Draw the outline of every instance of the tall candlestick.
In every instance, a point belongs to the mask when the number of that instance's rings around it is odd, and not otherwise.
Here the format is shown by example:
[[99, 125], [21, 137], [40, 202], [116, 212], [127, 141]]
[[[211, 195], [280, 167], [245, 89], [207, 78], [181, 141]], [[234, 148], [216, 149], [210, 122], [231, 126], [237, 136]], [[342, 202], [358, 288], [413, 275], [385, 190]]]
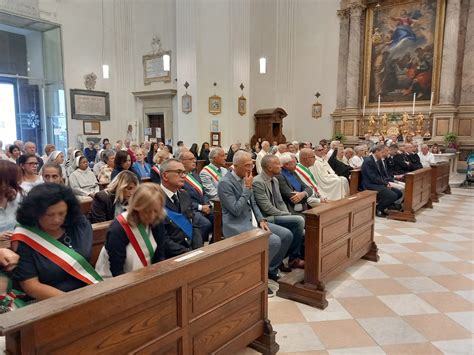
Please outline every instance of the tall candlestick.
[[377, 116], [380, 116], [380, 110], [381, 98], [379, 94], [378, 97], [378, 107]]
[[429, 111], [429, 115], [430, 115], [432, 110], [433, 100], [434, 92], [431, 92], [430, 105]]
[[366, 102], [366, 96], [364, 96], [363, 107], [362, 115], [364, 119], [365, 116], [365, 112]]
[[413, 102], [412, 113], [414, 116], [415, 112], [415, 108], [416, 98], [416, 93], [414, 93], [413, 96]]

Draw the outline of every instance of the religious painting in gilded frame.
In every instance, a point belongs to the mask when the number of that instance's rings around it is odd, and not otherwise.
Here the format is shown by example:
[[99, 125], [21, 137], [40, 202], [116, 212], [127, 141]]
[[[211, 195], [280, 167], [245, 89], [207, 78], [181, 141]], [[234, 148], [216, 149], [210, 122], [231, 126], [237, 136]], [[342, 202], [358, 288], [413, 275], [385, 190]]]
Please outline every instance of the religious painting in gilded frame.
[[244, 116], [246, 113], [247, 100], [242, 94], [238, 99], [238, 113], [242, 116]]
[[222, 108], [221, 97], [216, 95], [214, 95], [209, 97], [209, 113], [210, 113], [214, 115], [220, 114], [222, 112]]
[[186, 93], [186, 94], [182, 96], [182, 112], [187, 114], [188, 113], [192, 112], [192, 96]]
[[317, 102], [312, 105], [312, 117], [316, 119], [321, 117], [322, 115], [322, 104], [318, 102]]
[[383, 106], [403, 106], [412, 101], [414, 93], [421, 104], [429, 104], [433, 91], [436, 99], [439, 86], [443, 34], [446, 0], [393, 0], [381, 2], [379, 7], [375, 1], [368, 6], [366, 20], [363, 95], [368, 98], [368, 107], [377, 106], [379, 94]]

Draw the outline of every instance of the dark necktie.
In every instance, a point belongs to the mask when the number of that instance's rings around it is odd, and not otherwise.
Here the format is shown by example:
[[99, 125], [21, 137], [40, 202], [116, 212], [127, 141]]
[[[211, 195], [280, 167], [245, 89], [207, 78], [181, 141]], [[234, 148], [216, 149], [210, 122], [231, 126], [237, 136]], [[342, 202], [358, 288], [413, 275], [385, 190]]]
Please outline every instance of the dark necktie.
[[172, 199], [175, 205], [178, 210], [180, 209], [179, 200], [176, 192], [174, 195], [173, 193]]
[[276, 189], [273, 178], [271, 181], [272, 190], [273, 204], [275, 207], [276, 205]]

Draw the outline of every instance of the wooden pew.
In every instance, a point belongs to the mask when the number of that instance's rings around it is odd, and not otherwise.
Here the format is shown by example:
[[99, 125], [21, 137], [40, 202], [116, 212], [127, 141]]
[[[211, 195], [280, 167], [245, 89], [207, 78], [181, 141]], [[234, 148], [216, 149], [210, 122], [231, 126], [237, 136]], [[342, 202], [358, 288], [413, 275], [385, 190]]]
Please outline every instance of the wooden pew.
[[415, 213], [423, 207], [432, 208], [431, 192], [432, 194], [431, 185], [432, 173], [431, 168], [424, 168], [405, 174], [405, 192], [403, 206], [403, 211], [398, 211], [390, 210], [386, 218], [407, 221], [416, 222]]
[[434, 202], [439, 202], [439, 195], [443, 193], [451, 194], [449, 182], [450, 172], [450, 167], [449, 162], [442, 162], [435, 164], [431, 165], [432, 173], [431, 178], [432, 176], [431, 183], [431, 200]]
[[93, 235], [92, 250], [91, 257], [90, 261], [91, 265], [95, 266], [101, 250], [106, 240], [106, 234], [109, 227], [112, 221], [101, 222], [92, 224]]
[[359, 187], [361, 179], [361, 170], [359, 169], [353, 169], [352, 171], [351, 169], [350, 182], [350, 195], [353, 195], [359, 192]]
[[141, 180], [142, 183], [151, 182], [151, 178], [149, 177], [142, 177]]
[[213, 233], [212, 232], [213, 237], [212, 238], [213, 242], [217, 242], [221, 240], [222, 240], [222, 207], [219, 198], [215, 197], [217, 198], [211, 199], [214, 204], [214, 208]]
[[91, 209], [93, 199], [89, 197], [78, 200], [80, 201], [80, 207], [81, 213], [87, 216]]
[[376, 203], [376, 191], [364, 191], [343, 199], [329, 202], [304, 212], [306, 221], [305, 230], [305, 270], [297, 269], [279, 279], [278, 296], [307, 304], [322, 309], [326, 308], [328, 304], [325, 287], [326, 283], [342, 272], [361, 258], [375, 262], [379, 260], [378, 249], [374, 239], [374, 227]]
[[276, 354], [280, 347], [275, 341], [275, 334], [268, 319], [267, 278], [268, 252], [268, 232], [257, 229], [205, 247], [190, 253], [74, 291], [4, 314], [0, 315], [0, 334], [6, 336], [6, 350], [8, 354], [74, 354], [79, 352], [87, 354], [146, 354], [150, 353], [171, 354], [233, 354], [249, 345], [256, 350], [266, 354]]

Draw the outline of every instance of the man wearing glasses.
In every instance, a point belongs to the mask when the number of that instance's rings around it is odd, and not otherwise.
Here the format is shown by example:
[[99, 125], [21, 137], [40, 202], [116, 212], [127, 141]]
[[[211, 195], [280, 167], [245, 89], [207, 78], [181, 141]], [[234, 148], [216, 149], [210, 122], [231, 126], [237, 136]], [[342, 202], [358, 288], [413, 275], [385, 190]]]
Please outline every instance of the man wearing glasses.
[[[251, 154], [244, 151], [237, 151], [233, 158], [234, 170], [223, 176], [218, 185], [218, 195], [222, 205], [222, 214], [223, 236], [227, 238], [249, 231], [256, 228], [260, 228], [272, 232], [269, 238], [269, 278], [274, 280], [278, 279], [278, 268], [284, 259], [293, 240], [293, 235], [291, 231], [283, 227], [267, 222], [256, 203], [253, 193], [253, 179], [252, 175], [253, 163], [251, 158]], [[268, 288], [268, 295], [273, 297], [273, 291]]]
[[168, 159], [162, 163], [160, 167], [161, 185], [166, 197], [166, 203], [165, 208], [168, 216], [163, 221], [168, 239], [165, 252], [167, 259], [204, 246], [203, 245], [200, 228], [196, 223], [192, 205], [191, 199], [188, 193], [182, 189], [185, 183], [186, 171], [183, 165], [179, 160], [173, 159]]

